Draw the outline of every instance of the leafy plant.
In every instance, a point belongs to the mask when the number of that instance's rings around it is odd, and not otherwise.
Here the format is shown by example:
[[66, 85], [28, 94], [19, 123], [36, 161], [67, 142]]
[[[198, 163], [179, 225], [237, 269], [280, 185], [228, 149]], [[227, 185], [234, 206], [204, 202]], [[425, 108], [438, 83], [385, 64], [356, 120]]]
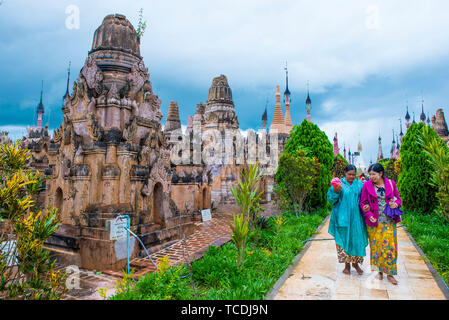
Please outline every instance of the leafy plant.
[[231, 238], [238, 250], [237, 267], [244, 263], [247, 235], [248, 237], [248, 227], [249, 221], [253, 219], [256, 213], [261, 207], [260, 202], [264, 191], [259, 191], [257, 186], [261, 178], [261, 174], [259, 170], [258, 163], [256, 162], [243, 170], [236, 187], [230, 189], [242, 213], [233, 215], [234, 225], [230, 221], [229, 223], [232, 230]]
[[382, 164], [385, 170], [385, 175], [386, 177], [395, 181], [398, 181], [398, 174], [399, 172], [396, 167], [398, 163], [399, 166], [400, 164], [400, 160], [386, 158], [386, 159], [379, 160], [379, 163]]
[[327, 203], [326, 193], [330, 186], [330, 182], [332, 177], [331, 172], [334, 158], [333, 147], [326, 134], [315, 124], [306, 120], [304, 120], [301, 124], [296, 126], [292, 129], [290, 137], [285, 146], [284, 153], [289, 153], [295, 156], [298, 149], [302, 149], [306, 150], [306, 157], [316, 157], [320, 166], [319, 171], [319, 175], [315, 185], [308, 199], [308, 206], [312, 208], [325, 207]]
[[266, 217], [259, 215], [257, 215], [255, 220], [254, 223], [255, 226], [261, 229], [265, 229], [269, 227], [268, 217], [267, 219]]
[[145, 31], [147, 27], [147, 22], [143, 20], [143, 9], [142, 7], [139, 11], [139, 18], [137, 30], [136, 29], [137, 36], [140, 40], [142, 38]]
[[237, 267], [244, 263], [246, 245], [246, 241], [248, 233], [248, 218], [246, 218], [244, 214], [234, 214], [233, 219], [234, 217], [234, 223], [228, 222], [232, 230], [231, 238], [232, 242], [236, 245], [238, 253], [237, 263]]
[[282, 206], [286, 208], [293, 206], [297, 216], [301, 215], [307, 198], [313, 191], [318, 179], [320, 165], [317, 164], [318, 160], [319, 159], [307, 157], [304, 149], [296, 149], [296, 154], [287, 153], [283, 153], [280, 158], [278, 167], [275, 178], [276, 178], [276, 182], [275, 191]]
[[255, 164], [251, 164], [243, 169], [239, 178], [237, 185], [230, 189], [242, 213], [247, 216], [252, 220], [254, 219], [257, 213], [262, 210], [260, 202], [264, 191], [259, 191], [258, 185], [261, 180], [262, 176], [257, 161]]
[[449, 149], [442, 139], [436, 135], [435, 130], [429, 127], [424, 127], [421, 135], [418, 139], [419, 143], [424, 149], [427, 155], [429, 156], [428, 161], [434, 169], [431, 176], [430, 183], [433, 187], [437, 188], [438, 192], [435, 194], [438, 200], [444, 217], [449, 221]]
[[20, 140], [12, 144], [3, 144], [0, 148], [0, 173], [1, 177], [0, 192], [0, 217], [8, 221], [11, 226], [8, 231], [0, 235], [0, 295], [8, 299], [58, 299], [66, 292], [63, 284], [66, 274], [55, 270], [55, 260], [50, 256], [50, 252], [44, 248], [44, 243], [58, 228], [60, 219], [56, 209], [49, 208], [45, 211], [37, 211], [33, 199], [41, 189], [44, 180], [38, 171], [25, 168], [26, 161], [31, 157], [28, 151], [20, 148]]
[[282, 226], [286, 223], [287, 219], [288, 218], [284, 218], [281, 214], [280, 216], [276, 216], [272, 221], [272, 222], [275, 227], [278, 234], [281, 232], [282, 228]]
[[342, 178], [345, 176], [345, 169], [348, 165], [348, 163], [347, 161], [342, 155], [338, 154], [334, 158], [334, 160], [333, 165], [331, 170], [332, 174], [333, 177]]

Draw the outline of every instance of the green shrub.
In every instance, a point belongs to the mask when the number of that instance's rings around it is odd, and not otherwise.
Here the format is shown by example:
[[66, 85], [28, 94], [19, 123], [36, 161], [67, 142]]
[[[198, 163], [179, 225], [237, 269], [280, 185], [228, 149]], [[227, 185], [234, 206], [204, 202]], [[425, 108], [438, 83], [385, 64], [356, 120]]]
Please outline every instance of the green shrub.
[[[29, 151], [21, 148], [20, 140], [12, 144], [4, 144], [0, 146], [0, 216], [2, 220], [7, 220], [11, 226], [8, 232], [0, 235], [0, 299], [38, 300], [58, 300], [65, 292], [64, 281], [66, 277], [65, 273], [55, 270], [55, 261], [48, 250], [44, 248], [44, 244], [54, 233], [59, 227], [60, 219], [57, 209], [47, 208], [46, 212], [38, 209], [34, 200], [41, 189], [45, 178], [37, 171], [26, 168], [26, 162], [31, 156]], [[16, 267], [11, 267], [13, 261]]]
[[333, 177], [342, 178], [345, 176], [345, 169], [348, 165], [348, 163], [347, 161], [342, 155], [338, 154], [334, 158], [334, 160], [331, 171]]
[[442, 139], [436, 135], [434, 129], [426, 126], [423, 131], [423, 135], [420, 140], [420, 145], [422, 145], [429, 157], [429, 162], [432, 166], [434, 168], [431, 179], [431, 185], [438, 189], [436, 196], [439, 201], [439, 204], [443, 215], [449, 222], [449, 149]]
[[[438, 189], [430, 184], [434, 169], [430, 162], [430, 157], [419, 143], [419, 139], [422, 135], [425, 125], [421, 123], [417, 124], [412, 124], [407, 131], [406, 135], [404, 136], [402, 145], [400, 150], [402, 163], [402, 171], [398, 179], [398, 189], [405, 209], [414, 210], [425, 213], [429, 213], [433, 211], [438, 203], [436, 196]], [[433, 130], [432, 135], [437, 135]]]
[[294, 154], [288, 153], [283, 153], [281, 156], [275, 177], [276, 181], [275, 192], [277, 196], [277, 200], [281, 202], [281, 207], [286, 208], [293, 207], [298, 217], [302, 212], [307, 198], [313, 191], [317, 184], [319, 168], [318, 159], [309, 157], [306, 156], [306, 151], [299, 147]]
[[396, 183], [398, 180], [398, 172], [396, 168], [396, 163], [401, 160], [389, 159], [383, 159], [378, 161], [380, 162], [378, 163], [382, 164], [385, 170], [385, 176], [389, 179], [391, 179], [395, 181]]
[[320, 164], [319, 175], [316, 185], [309, 198], [309, 206], [312, 208], [325, 207], [327, 202], [326, 194], [330, 186], [330, 182], [332, 178], [331, 170], [333, 165], [334, 158], [333, 147], [326, 134], [315, 124], [306, 120], [304, 120], [301, 124], [296, 126], [292, 129], [290, 137], [287, 142], [284, 151], [285, 152], [295, 155], [297, 150], [301, 148], [303, 149], [310, 150], [310, 156], [317, 158]]

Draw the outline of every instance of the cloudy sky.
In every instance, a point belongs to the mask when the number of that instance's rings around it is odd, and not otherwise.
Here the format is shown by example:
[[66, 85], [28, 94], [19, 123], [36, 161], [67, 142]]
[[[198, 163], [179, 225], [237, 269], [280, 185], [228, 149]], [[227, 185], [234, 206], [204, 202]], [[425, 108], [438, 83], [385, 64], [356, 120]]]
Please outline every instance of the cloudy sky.
[[276, 84], [285, 89], [285, 61], [289, 63], [289, 88], [292, 93], [291, 115], [294, 124], [300, 124], [306, 116], [305, 102], [309, 80], [312, 103], [312, 120], [332, 138], [338, 132], [340, 144], [355, 151], [359, 138], [364, 148], [364, 162], [376, 159], [378, 134], [382, 134], [384, 154], [389, 154], [392, 138], [392, 129], [399, 130], [399, 118], [404, 118], [407, 100], [411, 116], [419, 119], [423, 98], [425, 113], [432, 115], [441, 106], [447, 113], [449, 52], [449, 2], [445, 0], [404, 0], [386, 1], [342, 0], [287, 1], [277, 0], [213, 1], [209, 0], [173, 1], [100, 1], [0, 0], [0, 129], [7, 129], [15, 139], [22, 136], [26, 126], [36, 123], [35, 110], [40, 98], [41, 80], [44, 80], [45, 123], [49, 122], [51, 128], [57, 128], [62, 120], [62, 97], [65, 92], [68, 62], [72, 62], [72, 81], [77, 77], [91, 47], [94, 32], [107, 14], [122, 13], [137, 27], [139, 9], [143, 8], [148, 27], [142, 40], [141, 53], [150, 72], [154, 90], [162, 100], [162, 112], [166, 115], [170, 100], [178, 101], [182, 123], [186, 125], [188, 116], [194, 114], [197, 102], [206, 102], [208, 90], [214, 77], [225, 73], [232, 89], [241, 129], [261, 128], [261, 118], [268, 98], [269, 124], [273, 115]]

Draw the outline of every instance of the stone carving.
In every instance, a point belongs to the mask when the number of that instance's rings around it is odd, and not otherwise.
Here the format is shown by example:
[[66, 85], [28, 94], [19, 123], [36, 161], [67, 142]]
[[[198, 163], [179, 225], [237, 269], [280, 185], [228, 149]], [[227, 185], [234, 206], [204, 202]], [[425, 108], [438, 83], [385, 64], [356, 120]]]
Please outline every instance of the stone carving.
[[139, 64], [134, 64], [131, 68], [131, 72], [128, 76], [128, 79], [130, 83], [130, 88], [129, 97], [134, 100], [135, 95], [140, 91], [146, 81], [149, 80], [148, 70], [145, 66], [142, 59]]
[[113, 83], [107, 95], [107, 103], [110, 104], [120, 105], [120, 98], [117, 87], [115, 83]]
[[59, 144], [63, 139], [63, 131], [62, 124], [58, 129], [54, 131], [53, 140], [54, 143]]
[[149, 186], [152, 186], [153, 180], [151, 179], [149, 179], [146, 184], [144, 184], [141, 191], [142, 195], [146, 197], [150, 197], [152, 193], [153, 188]]
[[88, 131], [90, 138], [94, 141], [98, 141], [102, 140], [104, 133], [103, 129], [99, 126], [98, 121], [98, 117], [96, 114], [92, 113], [90, 115], [89, 113], [88, 124]]
[[84, 66], [81, 72], [84, 77], [86, 80], [88, 87], [95, 92], [97, 96], [101, 94], [103, 90], [103, 87], [102, 82], [104, 77], [102, 72], [98, 67], [93, 57], [89, 56], [86, 61]]

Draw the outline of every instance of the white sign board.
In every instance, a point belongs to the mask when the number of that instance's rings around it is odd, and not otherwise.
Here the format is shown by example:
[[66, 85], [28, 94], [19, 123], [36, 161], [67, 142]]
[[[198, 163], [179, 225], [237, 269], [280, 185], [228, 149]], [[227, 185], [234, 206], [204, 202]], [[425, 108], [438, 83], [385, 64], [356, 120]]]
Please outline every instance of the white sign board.
[[202, 220], [203, 222], [208, 221], [212, 219], [211, 215], [211, 211], [210, 209], [206, 209], [201, 211], [202, 215]]
[[0, 243], [0, 249], [2, 253], [2, 255], [8, 255], [6, 259], [7, 259], [8, 268], [17, 265], [17, 257], [15, 256], [16, 250], [16, 244], [15, 240], [12, 241], [6, 241], [2, 243]]
[[269, 192], [273, 192], [273, 185], [268, 185], [267, 188], [268, 193]]
[[127, 232], [125, 229], [127, 226], [127, 220], [125, 219], [115, 219], [113, 220], [108, 220], [107, 223], [107, 230], [109, 231], [110, 235], [110, 240], [119, 240], [123, 239], [127, 237]]

